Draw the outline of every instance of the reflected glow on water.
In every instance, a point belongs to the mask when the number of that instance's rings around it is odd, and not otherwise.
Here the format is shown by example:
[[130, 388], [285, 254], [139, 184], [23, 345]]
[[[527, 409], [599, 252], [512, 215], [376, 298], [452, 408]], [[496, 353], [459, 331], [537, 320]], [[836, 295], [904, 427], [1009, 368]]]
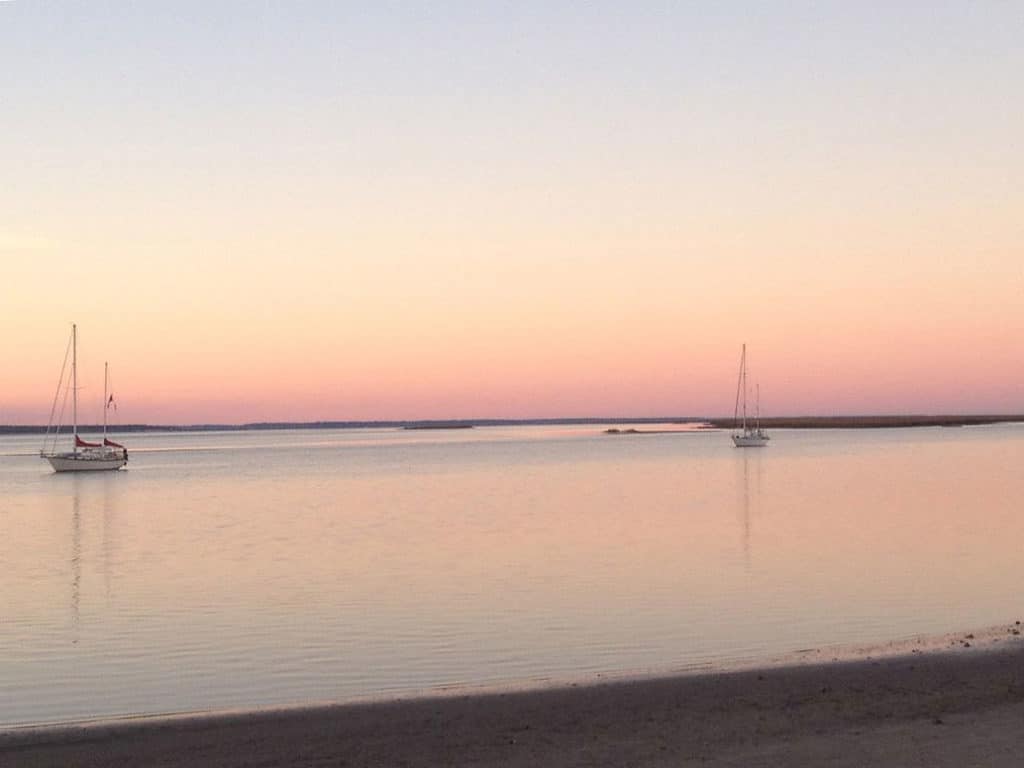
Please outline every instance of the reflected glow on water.
[[420, 433], [385, 430], [134, 435], [128, 471], [56, 476], [31, 452], [35, 438], [0, 438], [0, 685], [0, 723], [36, 722], [104, 715], [272, 705], [419, 690], [441, 685], [593, 676], [599, 673], [681, 669], [692, 665], [755, 658], [823, 644], [871, 642], [983, 626], [1017, 618], [1024, 476], [1019, 470], [1024, 427], [858, 431], [778, 431], [767, 450], [736, 450], [720, 432], [607, 436], [597, 427], [523, 427]]

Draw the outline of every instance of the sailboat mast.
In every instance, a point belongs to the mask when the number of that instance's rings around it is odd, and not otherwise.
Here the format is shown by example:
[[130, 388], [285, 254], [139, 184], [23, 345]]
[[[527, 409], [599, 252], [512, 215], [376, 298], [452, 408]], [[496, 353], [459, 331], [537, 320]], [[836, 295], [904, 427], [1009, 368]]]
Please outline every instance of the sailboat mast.
[[733, 427], [734, 430], [739, 428], [739, 417], [740, 399], [742, 380], [742, 354], [741, 356], [741, 365], [738, 372], [736, 394], [734, 406]]
[[73, 448], [73, 453], [77, 455], [77, 444], [78, 440], [77, 431], [77, 394], [78, 390], [77, 383], [77, 327], [74, 323], [72, 329], [72, 379], [73, 401], [73, 433], [74, 437]]
[[742, 392], [742, 423], [743, 431], [746, 432], [747, 428], [747, 381], [746, 358], [746, 347], [744, 343], [742, 347], [741, 364]]
[[103, 438], [105, 443], [107, 436], [107, 415], [108, 407], [107, 409], [108, 386], [108, 363], [105, 361], [104, 368], [104, 385], [103, 408]]

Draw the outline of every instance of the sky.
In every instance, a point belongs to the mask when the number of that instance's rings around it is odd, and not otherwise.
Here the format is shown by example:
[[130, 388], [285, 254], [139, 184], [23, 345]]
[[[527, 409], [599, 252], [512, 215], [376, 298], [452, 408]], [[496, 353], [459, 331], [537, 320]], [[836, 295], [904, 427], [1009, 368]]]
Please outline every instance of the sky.
[[731, 414], [741, 343], [766, 414], [1024, 413], [1024, 6], [1013, 2], [573, 3], [524, 2], [11, 2], [0, 4], [0, 423], [46, 423], [72, 321], [78, 324], [82, 418], [101, 418], [103, 362], [108, 360], [122, 422], [145, 423]]

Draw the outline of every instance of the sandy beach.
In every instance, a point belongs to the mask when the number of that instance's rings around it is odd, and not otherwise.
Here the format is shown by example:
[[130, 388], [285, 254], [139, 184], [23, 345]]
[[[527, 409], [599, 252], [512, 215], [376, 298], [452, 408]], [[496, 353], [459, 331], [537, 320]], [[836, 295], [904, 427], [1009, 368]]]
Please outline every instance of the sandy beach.
[[149, 766], [650, 766], [709, 765], [736, 766], [830, 765], [843, 766], [1017, 766], [1024, 751], [1024, 646], [1012, 625], [978, 638], [964, 634], [941, 649], [913, 650], [893, 656], [773, 666], [738, 671], [619, 681], [536, 690], [446, 696], [275, 711], [187, 716], [41, 728], [11, 729], [0, 733], [0, 766]]

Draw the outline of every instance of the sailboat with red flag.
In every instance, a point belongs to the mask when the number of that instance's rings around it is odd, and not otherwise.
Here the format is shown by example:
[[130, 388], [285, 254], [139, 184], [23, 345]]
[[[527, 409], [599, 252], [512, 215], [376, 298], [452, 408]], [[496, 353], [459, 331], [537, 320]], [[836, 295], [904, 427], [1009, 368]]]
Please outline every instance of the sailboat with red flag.
[[[50, 419], [41, 456], [47, 459], [56, 472], [81, 471], [118, 470], [128, 462], [127, 449], [122, 445], [109, 439], [107, 435], [107, 414], [110, 407], [114, 405], [113, 396], [108, 393], [108, 368], [105, 363], [104, 386], [103, 429], [102, 442], [90, 442], [81, 438], [78, 433], [77, 335], [77, 326], [73, 324], [69, 348], [71, 356], [71, 368], [69, 380], [65, 386], [65, 374], [69, 355], [66, 351], [60, 379], [51, 410]], [[61, 432], [60, 427], [69, 392], [72, 400], [72, 451], [56, 452], [56, 444]], [[59, 413], [56, 408], [59, 400], [61, 405]]]

